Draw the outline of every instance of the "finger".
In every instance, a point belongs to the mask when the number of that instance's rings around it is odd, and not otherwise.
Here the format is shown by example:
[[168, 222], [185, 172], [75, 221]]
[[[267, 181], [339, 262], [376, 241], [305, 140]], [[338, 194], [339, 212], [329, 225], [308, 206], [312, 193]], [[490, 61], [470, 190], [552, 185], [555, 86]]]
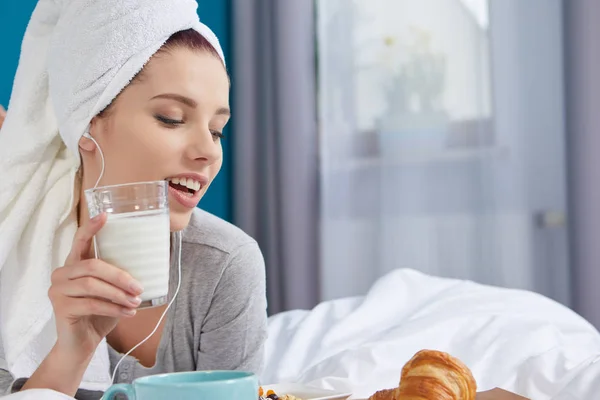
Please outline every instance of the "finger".
[[67, 268], [63, 267], [62, 267], [55, 269], [51, 274], [51, 284], [54, 286], [67, 279], [66, 276]]
[[106, 214], [103, 213], [85, 222], [77, 231], [73, 240], [73, 243], [71, 251], [67, 259], [66, 265], [70, 265], [75, 263], [80, 260], [87, 258], [87, 255], [90, 249], [93, 237], [102, 228], [106, 221]]
[[68, 308], [67, 312], [70, 317], [81, 317], [94, 315], [97, 316], [103, 316], [116, 318], [127, 317], [133, 317], [136, 313], [136, 309], [124, 307], [104, 300], [89, 298], [70, 298], [68, 302]]
[[83, 277], [78, 279], [69, 281], [61, 286], [62, 292], [65, 296], [78, 298], [89, 297], [103, 299], [128, 308], [135, 308], [139, 306], [141, 302], [140, 298], [99, 279], [91, 277]]
[[140, 295], [143, 291], [143, 286], [127, 272], [119, 268], [98, 259], [80, 260], [80, 262], [67, 269], [67, 279], [74, 280], [85, 277], [90, 277], [99, 279], [120, 289], [134, 295]]

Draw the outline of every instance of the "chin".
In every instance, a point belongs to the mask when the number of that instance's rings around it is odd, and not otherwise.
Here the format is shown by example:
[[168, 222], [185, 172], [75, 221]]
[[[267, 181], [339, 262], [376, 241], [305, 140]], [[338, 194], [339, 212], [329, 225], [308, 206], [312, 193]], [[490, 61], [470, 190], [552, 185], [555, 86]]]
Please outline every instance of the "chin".
[[184, 230], [188, 225], [190, 221], [192, 214], [193, 210], [190, 210], [184, 213], [175, 211], [171, 209], [170, 212], [170, 231], [175, 232]]

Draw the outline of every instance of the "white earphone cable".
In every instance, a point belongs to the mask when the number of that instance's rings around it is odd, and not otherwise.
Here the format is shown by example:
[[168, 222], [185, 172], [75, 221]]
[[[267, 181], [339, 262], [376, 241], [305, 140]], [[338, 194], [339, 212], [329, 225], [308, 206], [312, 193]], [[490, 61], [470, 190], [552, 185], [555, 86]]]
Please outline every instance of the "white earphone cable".
[[[115, 366], [113, 372], [110, 382], [114, 383], [118, 369], [123, 360], [139, 347], [152, 337], [157, 331], [171, 306], [174, 302], [179, 292], [181, 285], [181, 264], [182, 242], [183, 233], [181, 231], [177, 232], [178, 238], [178, 283], [174, 294], [158, 321], [155, 327], [149, 335], [123, 355]], [[101, 148], [96, 140], [87, 131], [84, 136], [92, 140], [98, 149], [101, 159], [102, 165], [100, 174], [93, 188], [97, 188], [104, 174], [105, 168], [105, 159]], [[95, 235], [93, 239], [94, 246], [95, 258], [98, 258], [96, 239]]]
[[[104, 174], [105, 168], [105, 159], [101, 148], [96, 140], [91, 136], [89, 132], [84, 133], [84, 137], [88, 138], [94, 142], [99, 152], [101, 159], [101, 171], [97, 180], [93, 188], [96, 189], [98, 186]], [[95, 258], [98, 259], [98, 248], [96, 240], [96, 236], [93, 237], [93, 242]]]
[[98, 149], [101, 159], [102, 164], [101, 167], [101, 171], [97, 180], [93, 188], [97, 188], [104, 174], [105, 168], [105, 159], [101, 148], [96, 140], [88, 133], [87, 133], [83, 135], [93, 141]]

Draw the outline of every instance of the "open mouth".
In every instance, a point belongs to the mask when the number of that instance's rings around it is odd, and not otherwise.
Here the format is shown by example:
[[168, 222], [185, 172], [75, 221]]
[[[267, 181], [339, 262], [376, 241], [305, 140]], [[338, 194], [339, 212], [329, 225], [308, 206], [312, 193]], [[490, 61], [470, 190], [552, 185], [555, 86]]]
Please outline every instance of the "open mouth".
[[191, 178], [168, 178], [169, 186], [181, 193], [187, 196], [192, 197], [202, 188], [202, 184], [198, 181]]

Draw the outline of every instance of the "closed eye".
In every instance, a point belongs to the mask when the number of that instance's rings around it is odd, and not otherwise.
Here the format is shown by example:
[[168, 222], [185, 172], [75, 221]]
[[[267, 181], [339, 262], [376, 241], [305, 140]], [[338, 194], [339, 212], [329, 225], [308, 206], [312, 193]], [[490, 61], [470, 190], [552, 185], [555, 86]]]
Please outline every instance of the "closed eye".
[[155, 115], [155, 118], [160, 122], [171, 127], [183, 124], [184, 122], [183, 120], [179, 120], [173, 119], [159, 115]]
[[213, 130], [212, 129], [211, 133], [215, 138], [224, 139], [225, 137], [225, 135], [221, 132]]
[[[178, 120], [159, 115], [155, 115], [155, 118], [161, 123], [166, 125], [171, 128], [184, 124], [185, 120]], [[220, 139], [224, 139], [226, 137], [225, 136], [222, 132], [214, 130], [211, 130], [211, 134], [216, 138]]]

